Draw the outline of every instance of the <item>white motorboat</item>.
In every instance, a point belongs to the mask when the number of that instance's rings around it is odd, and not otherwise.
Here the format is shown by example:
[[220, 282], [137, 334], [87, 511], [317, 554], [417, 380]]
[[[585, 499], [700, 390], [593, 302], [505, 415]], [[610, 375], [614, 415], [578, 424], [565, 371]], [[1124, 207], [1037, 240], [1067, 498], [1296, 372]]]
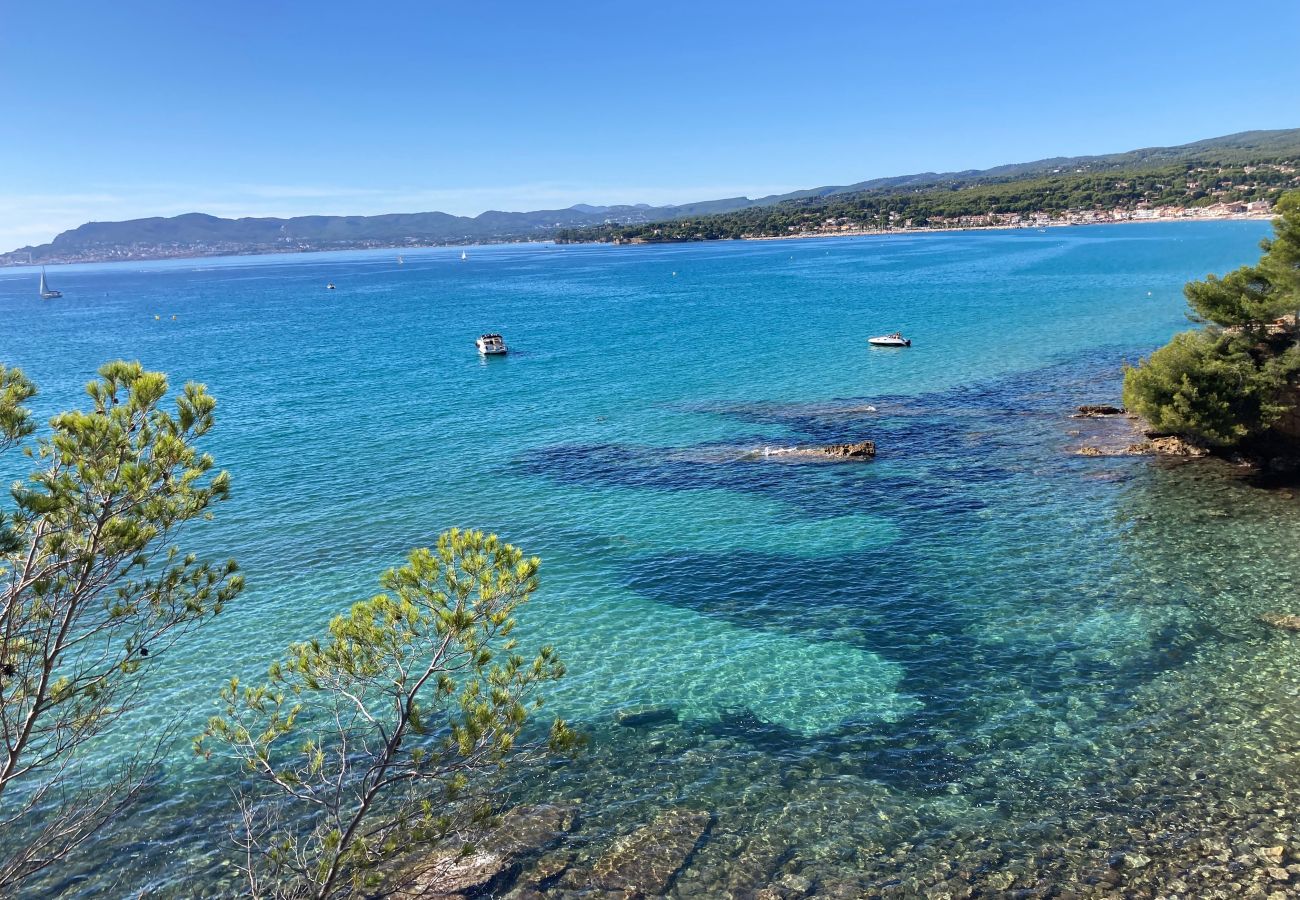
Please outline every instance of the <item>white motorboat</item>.
[[509, 351], [501, 335], [497, 333], [489, 333], [481, 336], [475, 341], [480, 354], [485, 356], [504, 355]]
[[326, 290], [335, 290], [336, 288], [334, 283], [330, 282], [326, 285]]
[[902, 336], [900, 332], [896, 332], [888, 335], [868, 338], [868, 343], [873, 346], [888, 347], [911, 347], [911, 340]]
[[47, 300], [63, 297], [61, 292], [48, 286], [45, 273], [45, 269], [42, 265], [39, 291], [41, 299]]

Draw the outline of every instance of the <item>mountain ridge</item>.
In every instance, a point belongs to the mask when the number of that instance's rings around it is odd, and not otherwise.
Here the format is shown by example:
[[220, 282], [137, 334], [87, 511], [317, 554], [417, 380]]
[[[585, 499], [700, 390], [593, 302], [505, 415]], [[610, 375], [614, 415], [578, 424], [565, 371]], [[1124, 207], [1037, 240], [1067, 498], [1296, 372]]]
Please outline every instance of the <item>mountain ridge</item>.
[[1245, 131], [1174, 146], [1154, 146], [1117, 153], [1048, 158], [981, 169], [888, 176], [842, 185], [827, 185], [756, 198], [735, 197], [664, 206], [640, 204], [596, 205], [581, 203], [562, 209], [524, 211], [487, 210], [475, 216], [458, 216], [438, 211], [368, 215], [223, 218], [200, 212], [108, 222], [90, 222], [64, 232], [46, 244], [25, 247], [0, 255], [0, 265], [177, 257], [237, 253], [258, 253], [379, 247], [400, 247], [548, 239], [560, 230], [607, 224], [631, 225], [711, 215], [790, 202], [842, 196], [901, 193], [1013, 181], [1070, 169], [1082, 172], [1110, 172], [1188, 161], [1241, 163], [1282, 154], [1300, 155], [1300, 128]]

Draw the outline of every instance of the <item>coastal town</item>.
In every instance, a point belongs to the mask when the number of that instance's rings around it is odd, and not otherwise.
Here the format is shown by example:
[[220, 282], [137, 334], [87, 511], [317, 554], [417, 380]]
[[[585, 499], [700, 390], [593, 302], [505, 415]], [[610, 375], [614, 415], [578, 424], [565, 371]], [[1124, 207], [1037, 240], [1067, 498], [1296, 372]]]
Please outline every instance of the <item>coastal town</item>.
[[[1030, 214], [993, 212], [977, 215], [930, 218], [924, 226], [914, 224], [909, 220], [893, 223], [888, 229], [866, 227], [848, 217], [828, 218], [818, 225], [809, 227], [789, 226], [789, 237], [878, 234], [890, 232], [913, 232], [974, 229], [1041, 228], [1145, 221], [1267, 219], [1272, 215], [1273, 204], [1269, 199], [1247, 202], [1216, 203], [1208, 206], [1154, 206], [1141, 204], [1134, 208], [1117, 208], [1106, 210], [1068, 210], [1058, 213], [1039, 212]], [[768, 236], [754, 235], [755, 239], [775, 239]]]
[[[877, 235], [891, 233], [918, 233], [961, 230], [1038, 229], [1066, 226], [1111, 224], [1135, 222], [1269, 219], [1272, 214], [1273, 204], [1269, 199], [1249, 202], [1217, 203], [1209, 206], [1171, 207], [1140, 205], [1135, 208], [1117, 208], [1106, 210], [1071, 209], [1062, 212], [1010, 213], [989, 212], [984, 214], [929, 218], [923, 226], [911, 220], [891, 217], [890, 227], [868, 226], [849, 217], [830, 217], [818, 223], [787, 226], [787, 233], [774, 235], [757, 233], [740, 235], [744, 240], [778, 240], [791, 238]], [[628, 238], [614, 237], [611, 244], [638, 244], [655, 242], [653, 238], [636, 236]]]

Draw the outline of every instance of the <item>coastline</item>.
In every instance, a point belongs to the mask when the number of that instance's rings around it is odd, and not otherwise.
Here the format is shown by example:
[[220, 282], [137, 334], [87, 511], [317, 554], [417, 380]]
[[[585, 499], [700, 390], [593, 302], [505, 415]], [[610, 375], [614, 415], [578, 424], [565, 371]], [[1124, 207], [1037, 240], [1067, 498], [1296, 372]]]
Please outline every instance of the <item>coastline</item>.
[[426, 250], [531, 244], [553, 244], [554, 240], [520, 240], [417, 244], [396, 244], [388, 245], [320, 248], [316, 247], [251, 249], [225, 249], [202, 252], [129, 256], [110, 256], [48, 260], [36, 262], [0, 262], [0, 272], [23, 270], [37, 271], [43, 266], [66, 266], [158, 262], [229, 258], [244, 258], [368, 252], [395, 252], [400, 254]]
[[1040, 225], [973, 225], [933, 228], [927, 227], [894, 228], [886, 230], [878, 229], [856, 229], [849, 231], [792, 233], [787, 235], [753, 236], [677, 241], [592, 242], [614, 244], [618, 246], [705, 243], [733, 241], [775, 241], [799, 239], [877, 236], [907, 234], [935, 234], [980, 231], [1032, 231], [1082, 226], [1221, 221], [1271, 221], [1274, 215], [1270, 213], [1221, 214], [1201, 216], [1180, 216], [1115, 219], [1081, 222], [1053, 222]]
[[[662, 246], [674, 244], [717, 243], [735, 241], [773, 241], [863, 237], [993, 231], [1033, 231], [1081, 226], [1220, 221], [1271, 221], [1274, 215], [1270, 212], [1115, 219], [1081, 222], [1053, 222], [1040, 225], [968, 225], [936, 228], [922, 227], [799, 233], [784, 235], [669, 241], [604, 241], [574, 242], [571, 246]], [[220, 251], [196, 253], [67, 259], [27, 263], [0, 263], [0, 272], [16, 275], [38, 270], [43, 266], [66, 266], [122, 264], [231, 258], [245, 258], [367, 252], [407, 252], [441, 249], [522, 245], [571, 245], [548, 239], [485, 241], [472, 244], [461, 243], [399, 244], [380, 246], [287, 249], [279, 248], [242, 252]]]

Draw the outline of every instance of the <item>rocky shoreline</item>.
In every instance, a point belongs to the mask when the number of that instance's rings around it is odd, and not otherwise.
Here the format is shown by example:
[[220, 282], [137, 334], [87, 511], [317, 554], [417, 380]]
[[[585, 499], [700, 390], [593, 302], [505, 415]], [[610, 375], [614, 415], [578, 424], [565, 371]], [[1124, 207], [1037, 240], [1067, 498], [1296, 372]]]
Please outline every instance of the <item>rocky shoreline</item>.
[[[1080, 405], [1069, 418], [1087, 420], [1094, 426], [1086, 435], [1087, 440], [1072, 451], [1077, 455], [1087, 457], [1153, 456], [1171, 460], [1183, 460], [1219, 457], [1243, 470], [1266, 477], [1262, 484], [1290, 484], [1300, 475], [1300, 459], [1293, 444], [1276, 441], [1262, 441], [1226, 454], [1178, 436], [1153, 430], [1144, 420], [1122, 408], [1104, 404]], [[1073, 437], [1086, 437], [1083, 428], [1067, 432]], [[1106, 426], [1107, 421], [1116, 421], [1118, 427]]]
[[1208, 450], [1192, 444], [1176, 436], [1166, 435], [1148, 435], [1146, 440], [1128, 444], [1121, 448], [1105, 448], [1089, 445], [1082, 446], [1076, 451], [1076, 455], [1097, 457], [1114, 456], [1158, 456], [1188, 458], [1201, 458], [1210, 455]]
[[[1175, 435], [1163, 434], [1153, 430], [1139, 417], [1128, 412], [1124, 408], [1106, 404], [1086, 404], [1078, 407], [1070, 417], [1074, 419], [1099, 420], [1116, 420], [1122, 427], [1106, 429], [1094, 429], [1088, 438], [1094, 442], [1081, 445], [1074, 451], [1076, 455], [1090, 457], [1155, 456], [1189, 459], [1209, 456], [1211, 451]], [[1082, 436], [1081, 429], [1069, 432], [1073, 436]]]

